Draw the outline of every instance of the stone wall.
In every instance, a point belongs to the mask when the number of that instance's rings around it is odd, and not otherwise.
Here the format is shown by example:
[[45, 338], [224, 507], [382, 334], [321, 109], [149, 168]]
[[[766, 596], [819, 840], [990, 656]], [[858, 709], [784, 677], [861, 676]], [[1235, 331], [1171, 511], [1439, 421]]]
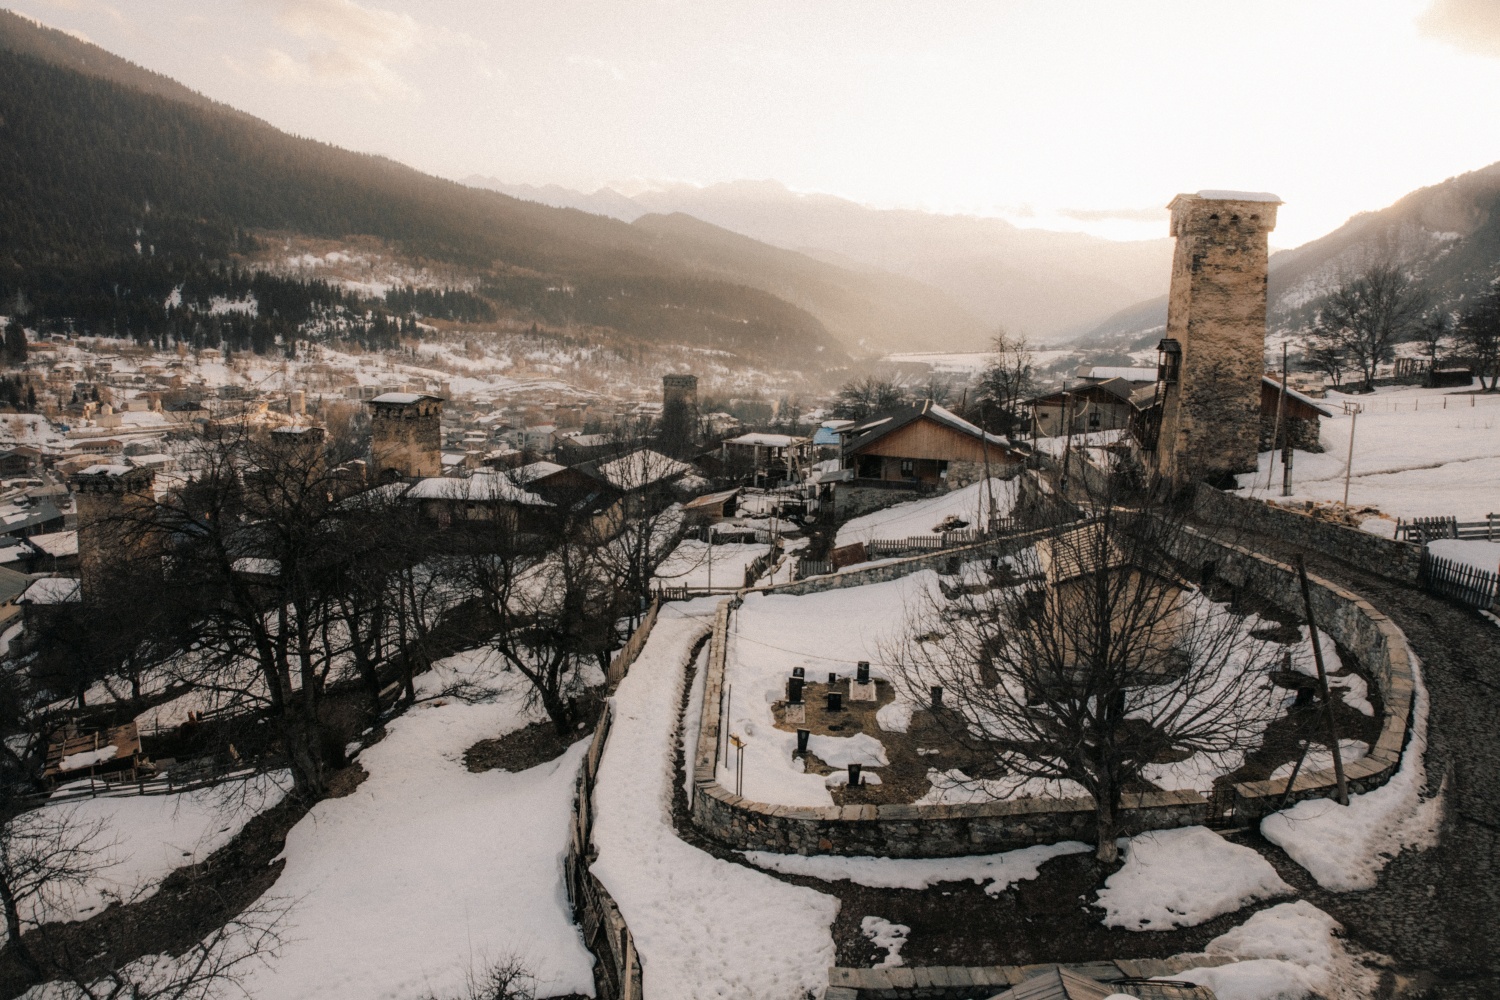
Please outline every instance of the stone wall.
[[905, 502], [927, 498], [938, 492], [935, 488], [918, 489], [899, 483], [887, 486], [858, 485], [852, 482], [838, 482], [833, 485], [833, 513], [835, 523], [842, 523], [853, 518]]
[[1194, 494], [1194, 514], [1206, 523], [1263, 534], [1280, 539], [1291, 545], [1343, 561], [1359, 569], [1413, 585], [1419, 581], [1423, 549], [1416, 544], [1384, 538], [1361, 530], [1315, 519], [1310, 516], [1220, 491], [1201, 483]]
[[[812, 808], [760, 803], [737, 796], [717, 782], [724, 677], [732, 600], [719, 605], [711, 638], [691, 806], [692, 822], [712, 838], [736, 849], [766, 850], [780, 853], [936, 857], [996, 852], [1068, 839], [1089, 841], [1093, 836], [1093, 803], [1087, 798], [1044, 800], [1031, 798], [957, 805], [851, 805]], [[1373, 676], [1385, 707], [1381, 734], [1368, 756], [1345, 767], [1350, 789], [1360, 792], [1383, 784], [1398, 767], [1410, 720], [1414, 687], [1409, 650], [1398, 628], [1364, 599], [1314, 575], [1309, 579], [1317, 625], [1353, 653]], [[1300, 616], [1302, 607], [1300, 583], [1292, 567], [1188, 528], [1174, 543], [1173, 556], [1192, 569], [1206, 570], [1236, 586], [1245, 588]], [[778, 593], [803, 594], [892, 578], [933, 566], [939, 560], [983, 558], [1005, 544], [1017, 547], [1035, 542], [1041, 531], [930, 556], [921, 556], [856, 573], [816, 578], [767, 589]], [[1209, 819], [1209, 804], [1198, 792], [1181, 790], [1126, 796], [1121, 818], [1125, 832], [1201, 824]], [[1303, 772], [1288, 795], [1288, 779], [1236, 784], [1234, 791], [1235, 816], [1238, 821], [1253, 821], [1293, 800], [1327, 796], [1335, 783], [1332, 770]]]
[[[1410, 652], [1400, 628], [1361, 597], [1313, 574], [1309, 574], [1309, 589], [1318, 627], [1348, 649], [1372, 676], [1385, 704], [1381, 734], [1367, 756], [1344, 767], [1350, 791], [1365, 791], [1385, 783], [1398, 767], [1411, 719], [1414, 684]], [[1189, 567], [1204, 571], [1264, 598], [1302, 619], [1305, 615], [1299, 577], [1295, 568], [1241, 546], [1225, 543], [1188, 528], [1174, 542], [1173, 556]], [[1236, 784], [1234, 813], [1239, 821], [1255, 820], [1282, 807], [1283, 801], [1328, 796], [1336, 783], [1332, 769], [1300, 773], [1289, 797], [1287, 778]]]
[[1261, 414], [1258, 450], [1264, 452], [1272, 449], [1274, 438], [1279, 450], [1280, 444], [1289, 442], [1294, 449], [1312, 453], [1320, 453], [1325, 450], [1320, 440], [1320, 421], [1316, 418], [1306, 419], [1283, 416], [1280, 436], [1276, 436], [1276, 417], [1274, 412]]
[[797, 596], [894, 580], [926, 570], [946, 572], [964, 562], [1004, 555], [1029, 546], [1049, 532], [1047, 528], [1026, 533], [995, 538], [973, 544], [884, 562], [865, 568], [810, 577], [790, 583], [754, 589], [759, 592], [770, 592]]

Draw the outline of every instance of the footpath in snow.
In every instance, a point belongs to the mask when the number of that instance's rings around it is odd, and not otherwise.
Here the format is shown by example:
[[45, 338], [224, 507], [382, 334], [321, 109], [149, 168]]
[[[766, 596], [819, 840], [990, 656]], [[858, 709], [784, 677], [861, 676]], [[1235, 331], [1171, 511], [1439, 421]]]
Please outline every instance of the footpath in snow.
[[600, 855], [592, 869], [618, 904], [641, 953], [645, 994], [655, 1000], [689, 1000], [693, 998], [794, 998], [823, 990], [836, 953], [830, 929], [840, 906], [834, 897], [783, 882], [746, 867], [714, 858], [679, 839], [670, 819], [674, 774], [674, 740], [688, 657], [695, 643], [707, 633], [715, 602], [702, 600], [664, 606], [650, 640], [615, 694], [613, 723], [595, 787], [595, 844]]
[[471, 968], [481, 973], [486, 962], [516, 956], [537, 976], [542, 996], [593, 992], [592, 961], [574, 924], [562, 877], [574, 780], [588, 741], [579, 742], [559, 759], [519, 773], [467, 771], [462, 753], [480, 739], [497, 737], [535, 720], [523, 710], [525, 691], [513, 673], [500, 673], [492, 654], [478, 649], [440, 661], [420, 680], [419, 696], [434, 694], [461, 673], [491, 689], [492, 699], [471, 705], [443, 698], [421, 703], [390, 723], [386, 737], [358, 757], [370, 776], [347, 797], [322, 801], [289, 833], [284, 853], [286, 867], [272, 892], [298, 901], [290, 916], [289, 943], [273, 966], [257, 969], [245, 986], [256, 1000], [403, 1000], [459, 994]]

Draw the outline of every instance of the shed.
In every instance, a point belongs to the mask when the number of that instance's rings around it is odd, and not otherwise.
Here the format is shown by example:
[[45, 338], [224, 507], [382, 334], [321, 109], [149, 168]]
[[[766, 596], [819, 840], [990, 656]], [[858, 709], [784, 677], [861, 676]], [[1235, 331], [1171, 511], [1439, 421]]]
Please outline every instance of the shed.
[[1139, 997], [1145, 1000], [1216, 1000], [1215, 994], [1207, 987], [1185, 982], [1161, 980], [1127, 980], [1104, 983], [1077, 972], [1058, 966], [1031, 977], [1015, 987], [993, 996], [989, 1000], [1102, 1000], [1115, 995]]

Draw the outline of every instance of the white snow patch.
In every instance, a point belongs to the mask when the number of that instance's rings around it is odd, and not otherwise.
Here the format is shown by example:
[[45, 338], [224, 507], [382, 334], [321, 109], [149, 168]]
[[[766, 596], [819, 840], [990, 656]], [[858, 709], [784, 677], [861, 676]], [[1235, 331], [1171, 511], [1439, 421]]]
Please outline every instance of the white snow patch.
[[[835, 543], [839, 546], [879, 539], [902, 539], [913, 536], [936, 534], [942, 522], [951, 517], [964, 521], [968, 529], [982, 526], [984, 513], [988, 510], [990, 493], [982, 481], [927, 499], [903, 503], [849, 520], [839, 528]], [[1017, 480], [990, 479], [996, 516], [1004, 517], [1010, 514], [1016, 500]]]
[[874, 916], [864, 916], [861, 922], [861, 932], [876, 948], [886, 950], [888, 955], [874, 966], [878, 968], [889, 968], [905, 965], [900, 953], [910, 931], [910, 926], [895, 924], [886, 919]]
[[942, 882], [971, 881], [986, 886], [986, 893], [996, 895], [1020, 881], [1034, 879], [1045, 862], [1059, 856], [1082, 853], [1093, 849], [1088, 845], [1073, 840], [1056, 844], [1039, 845], [1000, 854], [930, 859], [896, 859], [866, 856], [804, 856], [755, 851], [744, 852], [746, 859], [757, 866], [784, 873], [829, 881], [846, 880], [871, 888], [924, 889]]
[[1346, 950], [1337, 934], [1343, 929], [1331, 916], [1304, 900], [1296, 900], [1261, 910], [1243, 924], [1212, 940], [1204, 951], [1209, 955], [1235, 957], [1241, 961], [1216, 967], [1190, 969], [1170, 977], [1209, 986], [1221, 1000], [1299, 1000], [1311, 994], [1341, 1000], [1370, 996], [1375, 975]]
[[1204, 827], [1189, 827], [1154, 831], [1129, 839], [1124, 867], [1109, 878], [1098, 896], [1098, 904], [1106, 909], [1105, 925], [1139, 931], [1193, 926], [1261, 899], [1290, 894], [1294, 891], [1276, 873], [1273, 867], [1253, 849], [1231, 843]]
[[359, 760], [370, 775], [351, 795], [318, 803], [288, 835], [277, 893], [300, 900], [290, 917], [289, 940], [275, 965], [253, 971], [246, 985], [249, 995], [287, 1000], [403, 1000], [420, 995], [458, 994], [472, 965], [513, 953], [527, 964], [547, 991], [593, 993], [592, 961], [573, 922], [562, 879], [574, 780], [588, 742], [581, 741], [557, 760], [520, 772], [469, 772], [461, 759], [469, 745], [516, 729], [536, 718], [525, 711], [526, 691], [516, 672], [504, 673], [491, 650], [473, 650], [439, 662], [419, 680], [419, 697], [431, 697], [460, 675], [489, 688], [492, 699], [472, 705], [442, 698], [423, 702], [389, 724], [386, 737], [363, 751]]

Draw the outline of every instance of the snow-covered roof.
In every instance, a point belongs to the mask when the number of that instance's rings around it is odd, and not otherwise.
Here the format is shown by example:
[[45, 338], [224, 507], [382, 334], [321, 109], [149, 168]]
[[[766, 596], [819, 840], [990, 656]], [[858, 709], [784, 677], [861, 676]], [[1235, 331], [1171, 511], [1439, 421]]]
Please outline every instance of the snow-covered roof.
[[808, 442], [809, 438], [782, 434], [751, 432], [726, 440], [724, 444], [747, 446], [776, 447], [784, 448], [799, 444], [804, 444]]
[[1211, 190], [1196, 191], [1196, 197], [1208, 200], [1224, 200], [1282, 203], [1282, 199], [1273, 193], [1226, 190]]
[[87, 476], [122, 476], [134, 471], [135, 466], [116, 464], [96, 464], [86, 468], [78, 475]]
[[233, 561], [232, 568], [233, 572], [249, 575], [269, 577], [279, 576], [281, 568], [280, 560], [261, 557], [242, 557]]
[[17, 602], [38, 605], [53, 605], [78, 601], [80, 581], [74, 578], [54, 577], [44, 577], [33, 580]]
[[512, 503], [539, 506], [552, 506], [549, 502], [522, 488], [509, 475], [494, 471], [478, 471], [473, 476], [465, 478], [425, 478], [412, 485], [406, 494], [407, 498], [422, 500], [447, 500], [454, 501]]
[[424, 400], [442, 401], [442, 397], [425, 393], [403, 392], [388, 392], [375, 397], [370, 402], [381, 404], [408, 405]]
[[598, 466], [598, 474], [616, 488], [627, 491], [641, 488], [686, 473], [691, 468], [687, 464], [650, 449], [641, 449], [630, 454]]
[[548, 461], [542, 460], [533, 462], [515, 469], [512, 475], [515, 481], [519, 483], [529, 483], [564, 470], [566, 466]]
[[55, 532], [33, 535], [27, 540], [33, 545], [44, 553], [55, 558], [60, 558], [78, 555], [78, 534], [75, 529]]

